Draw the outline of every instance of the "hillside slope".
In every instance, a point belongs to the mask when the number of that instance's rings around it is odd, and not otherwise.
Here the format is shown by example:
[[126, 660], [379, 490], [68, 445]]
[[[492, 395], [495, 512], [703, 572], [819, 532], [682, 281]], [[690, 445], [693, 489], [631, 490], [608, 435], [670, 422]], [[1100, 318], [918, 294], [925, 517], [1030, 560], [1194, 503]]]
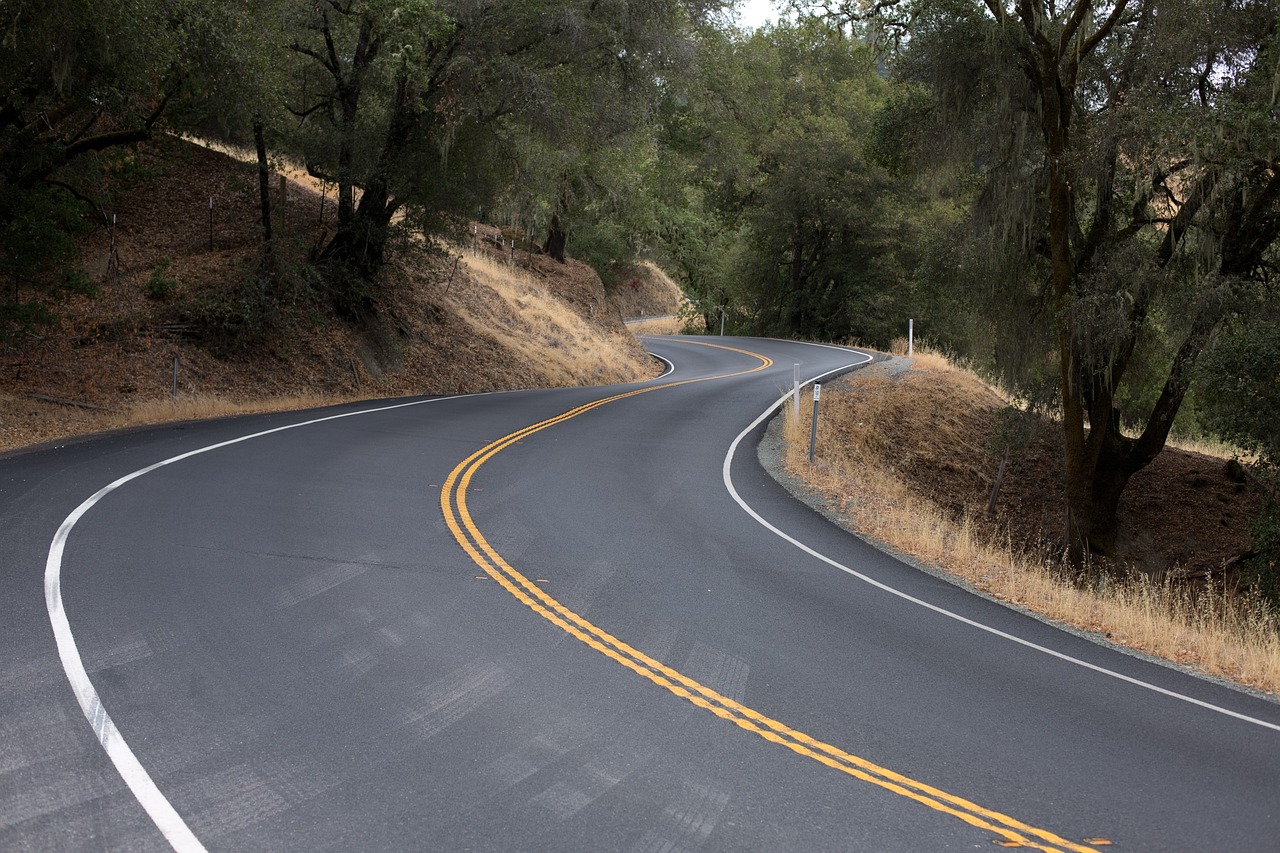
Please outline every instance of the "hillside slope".
[[[657, 368], [622, 322], [593, 269], [571, 259], [564, 265], [540, 255], [499, 253], [488, 241], [427, 252], [420, 239], [401, 245], [379, 281], [377, 320], [357, 324], [337, 319], [300, 259], [328, 233], [336, 218], [333, 194], [295, 180], [273, 183], [281, 255], [290, 259], [271, 312], [262, 310], [262, 285], [254, 275], [260, 244], [256, 171], [231, 157], [172, 137], [148, 145], [122, 163], [106, 190], [105, 217], [81, 242], [81, 263], [99, 289], [96, 297], [71, 297], [56, 305], [59, 321], [0, 346], [0, 450], [136, 423], [388, 396], [627, 382], [653, 375]], [[173, 395], [175, 358], [178, 394]]]
[[[881, 362], [823, 387], [816, 469], [876, 470], [984, 539], [1023, 554], [1054, 557], [1061, 555], [1064, 522], [1061, 426], [1051, 420], [1019, 414], [977, 375], [932, 355]], [[1226, 459], [1168, 446], [1151, 465], [1134, 475], [1121, 501], [1121, 562], [1150, 576], [1184, 578], [1216, 574], [1250, 546], [1249, 521], [1258, 515], [1263, 497], [1232, 473]], [[987, 510], [1006, 448], [1009, 454], [994, 513]], [[851, 484], [841, 501], [859, 503], [867, 498]], [[799, 432], [807, 450], [808, 426]]]

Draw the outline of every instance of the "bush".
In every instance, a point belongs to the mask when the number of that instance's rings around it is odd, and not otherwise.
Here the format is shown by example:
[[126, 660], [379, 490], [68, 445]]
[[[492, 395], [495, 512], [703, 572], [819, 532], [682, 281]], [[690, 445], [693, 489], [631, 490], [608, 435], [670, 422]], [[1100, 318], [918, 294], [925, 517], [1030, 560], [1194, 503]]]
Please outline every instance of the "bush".
[[171, 259], [166, 258], [155, 267], [145, 286], [145, 291], [148, 298], [159, 301], [167, 301], [174, 293], [178, 286], [178, 281], [172, 277], [165, 275], [171, 263]]
[[0, 343], [6, 343], [31, 335], [38, 328], [52, 326], [57, 320], [57, 315], [47, 306], [33, 302], [9, 301], [0, 301]]
[[1261, 513], [1250, 525], [1255, 555], [1243, 564], [1243, 580], [1273, 605], [1280, 605], [1280, 503], [1275, 498], [1276, 490], [1275, 485], [1276, 473], [1273, 468], [1264, 477], [1271, 482], [1270, 494]]
[[240, 353], [261, 345], [268, 339], [284, 340], [280, 328], [313, 326], [322, 320], [321, 298], [325, 285], [316, 268], [301, 258], [277, 250], [255, 265], [246, 269], [238, 282], [208, 286], [186, 296], [178, 305], [179, 314], [197, 327], [198, 332], [214, 349], [225, 355]]

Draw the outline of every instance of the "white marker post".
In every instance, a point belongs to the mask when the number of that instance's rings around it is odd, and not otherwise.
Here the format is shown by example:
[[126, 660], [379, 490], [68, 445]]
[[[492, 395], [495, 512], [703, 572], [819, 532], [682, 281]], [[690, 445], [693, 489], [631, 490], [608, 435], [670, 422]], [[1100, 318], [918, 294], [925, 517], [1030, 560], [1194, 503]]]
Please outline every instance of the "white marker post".
[[913, 356], [914, 319], [909, 319], [908, 342], [908, 358]]
[[818, 423], [820, 392], [821, 387], [820, 383], [815, 383], [814, 387], [813, 402], [813, 410], [811, 430], [811, 436], [808, 460], [810, 465], [814, 462]]
[[799, 363], [793, 364], [793, 403], [794, 409], [793, 413], [797, 424], [798, 422], [800, 408], [799, 397], [800, 392], [799, 373]]

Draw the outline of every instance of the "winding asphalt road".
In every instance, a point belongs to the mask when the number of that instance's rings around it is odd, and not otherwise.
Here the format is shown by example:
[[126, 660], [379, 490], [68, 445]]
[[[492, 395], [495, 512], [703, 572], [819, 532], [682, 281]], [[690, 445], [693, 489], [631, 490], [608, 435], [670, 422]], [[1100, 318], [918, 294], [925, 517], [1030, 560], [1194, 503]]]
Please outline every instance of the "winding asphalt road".
[[1047, 850], [1275, 850], [1280, 844], [1280, 706], [1071, 636], [890, 559], [795, 502], [761, 469], [754, 452], [763, 415], [790, 386], [794, 362], [806, 380], [867, 361], [853, 350], [751, 339], [655, 338], [647, 342], [674, 370], [644, 385], [410, 400], [148, 429], [3, 457], [0, 471], [0, 850], [200, 850], [970, 850], [1002, 845]]

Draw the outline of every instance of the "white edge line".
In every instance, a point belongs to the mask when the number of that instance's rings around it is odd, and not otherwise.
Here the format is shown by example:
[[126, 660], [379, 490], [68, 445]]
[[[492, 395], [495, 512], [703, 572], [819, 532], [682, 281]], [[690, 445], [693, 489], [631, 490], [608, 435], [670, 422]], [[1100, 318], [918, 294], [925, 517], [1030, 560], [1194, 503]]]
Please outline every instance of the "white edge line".
[[[734, 439], [726, 455], [722, 469], [722, 475], [725, 486], [731, 496], [745, 512], [766, 529], [813, 557], [853, 577], [879, 589], [938, 614], [1047, 655], [1150, 691], [1274, 731], [1280, 731], [1280, 725], [1240, 713], [1103, 667], [1046, 647], [968, 618], [913, 596], [872, 578], [822, 554], [780, 530], [755, 511], [738, 493], [732, 481], [731, 466], [738, 447], [745, 438], [795, 394], [793, 390], [784, 395], [767, 409]], [[872, 357], [867, 355], [867, 360], [842, 366], [803, 382], [802, 388], [832, 374], [871, 362]], [[805, 344], [836, 349], [846, 348], [817, 344]]]
[[674, 372], [675, 368], [674, 364], [671, 360], [652, 352], [648, 353], [653, 357], [663, 362], [668, 366], [664, 373], [655, 378], [653, 381], [661, 380]]
[[207, 452], [275, 433], [338, 419], [485, 394], [472, 394], [419, 400], [331, 415], [269, 429], [193, 450], [150, 465], [122, 477], [101, 489], [83, 502], [62, 522], [52, 541], [46, 564], [44, 583], [46, 605], [63, 668], [78, 702], [97, 739], [137, 800], [173, 848], [178, 851], [202, 851], [206, 849], [159, 789], [121, 734], [106, 710], [86, 671], [66, 615], [60, 590], [62, 561], [66, 543], [74, 527], [85, 514], [109, 494], [130, 482], [160, 468]]

